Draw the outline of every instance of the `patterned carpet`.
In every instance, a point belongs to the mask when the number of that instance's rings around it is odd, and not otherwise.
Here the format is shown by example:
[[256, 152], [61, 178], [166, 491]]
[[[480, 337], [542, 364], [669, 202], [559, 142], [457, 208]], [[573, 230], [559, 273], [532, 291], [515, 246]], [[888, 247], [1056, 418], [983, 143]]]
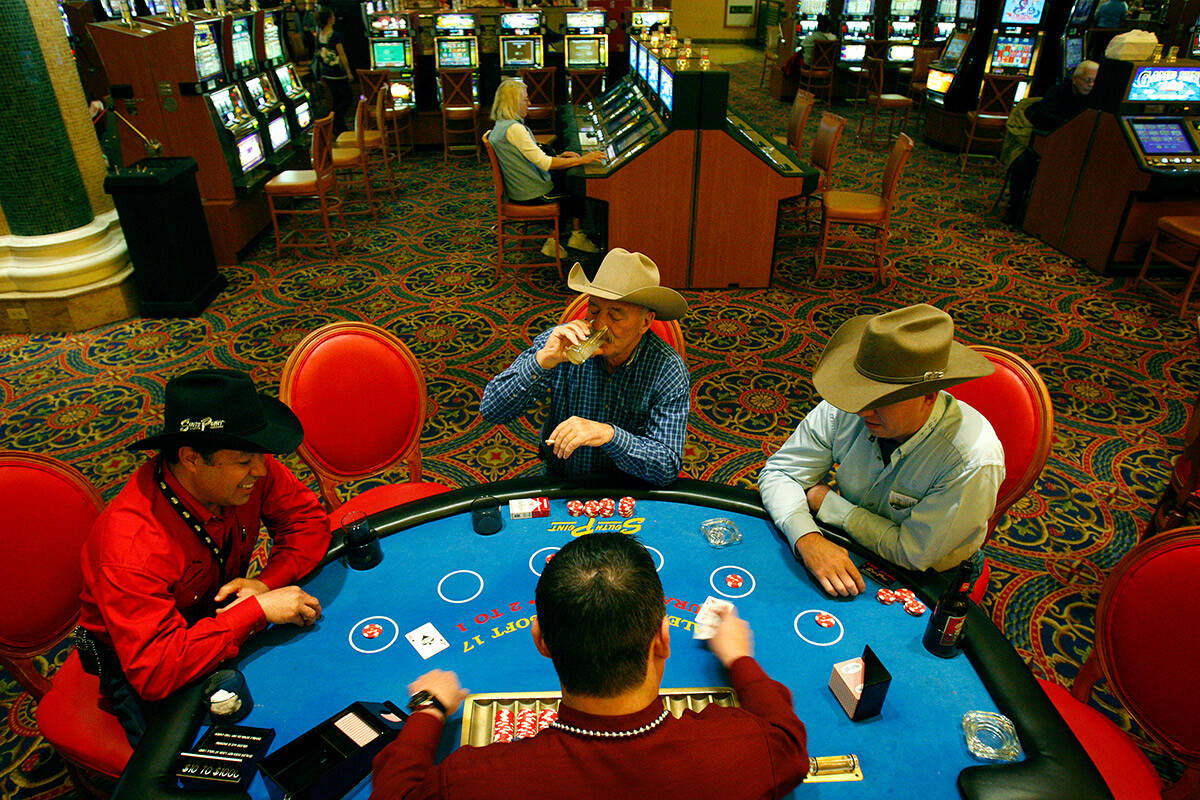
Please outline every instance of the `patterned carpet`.
[[[778, 246], [775, 283], [770, 289], [684, 292], [693, 308], [683, 322], [693, 383], [693, 409], [685, 470], [693, 477], [751, 487], [757, 470], [815, 401], [809, 371], [828, 338], [844, 318], [924, 301], [951, 312], [963, 341], [1008, 347], [1038, 366], [1052, 394], [1058, 424], [1049, 463], [1034, 491], [1012, 509], [987, 551], [993, 571], [987, 608], [1035, 672], [1068, 684], [1092, 645], [1094, 609], [1102, 579], [1137, 539], [1178, 449], [1199, 372], [1195, 328], [1129, 285], [1129, 271], [1101, 277], [987, 214], [1000, 180], [991, 167], [973, 166], [960, 175], [954, 157], [919, 143], [902, 182], [889, 253], [901, 277], [882, 287], [866, 274], [828, 272], [819, 282], [811, 278], [814, 242], [790, 217]], [[110, 498], [140, 461], [123, 447], [156, 426], [166, 377], [204, 364], [245, 369], [262, 385], [274, 386], [290, 348], [306, 333], [329, 320], [360, 319], [383, 325], [409, 343], [429, 378], [430, 412], [423, 439], [426, 477], [455, 487], [536, 472], [535, 423], [526, 421], [498, 428], [481, 421], [477, 408], [483, 384], [554, 320], [571, 295], [550, 267], [496, 272], [490, 177], [484, 165], [468, 160], [443, 166], [440, 153], [419, 152], [405, 161], [402, 190], [376, 224], [358, 222], [350, 251], [333, 260], [315, 253], [276, 259], [270, 239], [261, 239], [237, 268], [226, 269], [230, 286], [199, 319], [137, 319], [78, 334], [0, 337], [1, 447], [44, 452], [77, 466]], [[31, 698], [0, 672], [0, 707], [8, 716], [0, 737], [0, 798], [73, 797], [61, 762], [37, 735]], [[759, 62], [732, 65], [731, 104], [770, 130], [782, 133], [788, 109], [757, 89]], [[877, 188], [885, 153], [861, 149], [853, 142], [854, 111], [837, 108], [851, 115], [835, 174], [838, 189]], [[1093, 702], [1141, 739], [1165, 777], [1178, 775], [1179, 765], [1160, 755], [1113, 700], [1100, 692]]]

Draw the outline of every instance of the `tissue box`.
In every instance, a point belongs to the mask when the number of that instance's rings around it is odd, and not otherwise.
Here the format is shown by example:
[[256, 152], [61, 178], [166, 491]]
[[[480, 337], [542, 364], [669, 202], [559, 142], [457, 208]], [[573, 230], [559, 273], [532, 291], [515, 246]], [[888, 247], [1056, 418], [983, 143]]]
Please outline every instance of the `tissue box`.
[[525, 519], [537, 517], [549, 517], [550, 510], [548, 497], [539, 497], [537, 498], [520, 498], [509, 501], [510, 519]]
[[868, 645], [860, 657], [836, 663], [833, 667], [829, 687], [851, 720], [858, 721], [879, 714], [891, 680], [891, 676]]

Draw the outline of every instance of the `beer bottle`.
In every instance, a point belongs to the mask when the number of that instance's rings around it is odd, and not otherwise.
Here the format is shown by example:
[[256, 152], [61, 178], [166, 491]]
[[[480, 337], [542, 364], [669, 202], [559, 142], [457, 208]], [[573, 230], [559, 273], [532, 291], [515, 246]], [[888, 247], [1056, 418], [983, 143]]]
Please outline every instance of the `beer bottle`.
[[962, 634], [969, 605], [971, 563], [964, 561], [956, 570], [953, 580], [939, 599], [929, 620], [923, 638], [923, 645], [930, 652], [942, 658], [950, 658], [956, 654], [958, 642]]

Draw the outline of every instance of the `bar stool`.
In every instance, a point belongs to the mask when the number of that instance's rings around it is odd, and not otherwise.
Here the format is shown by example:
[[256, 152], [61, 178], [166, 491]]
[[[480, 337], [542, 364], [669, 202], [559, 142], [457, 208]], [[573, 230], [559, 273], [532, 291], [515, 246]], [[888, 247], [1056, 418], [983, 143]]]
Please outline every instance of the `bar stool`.
[[[1181, 318], [1186, 317], [1191, 293], [1200, 275], [1200, 216], [1169, 216], [1160, 218], [1144, 262], [1135, 282], [1135, 287], [1144, 284], [1155, 292], [1165, 297], [1177, 306]], [[1146, 279], [1146, 273], [1155, 254], [1167, 262], [1188, 271], [1189, 275], [1182, 290], [1177, 295], [1166, 288]], [[1198, 250], [1191, 263], [1179, 260], [1170, 250]], [[1165, 233], [1168, 240], [1163, 248], [1159, 243]]]
[[480, 142], [477, 131], [478, 104], [474, 98], [472, 87], [473, 69], [442, 69], [437, 72], [442, 92], [442, 109], [444, 161], [448, 161], [450, 155], [473, 155], [478, 161]]

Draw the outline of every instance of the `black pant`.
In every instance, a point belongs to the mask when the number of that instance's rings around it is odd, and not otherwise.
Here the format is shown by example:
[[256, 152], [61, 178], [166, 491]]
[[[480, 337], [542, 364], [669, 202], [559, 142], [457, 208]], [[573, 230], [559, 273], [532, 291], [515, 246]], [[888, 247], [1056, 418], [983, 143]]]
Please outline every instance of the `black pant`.
[[332, 110], [334, 114], [332, 134], [335, 139], [340, 134], [347, 131], [346, 115], [353, 102], [353, 94], [349, 80], [324, 79], [322, 82], [330, 93]]
[[146, 730], [148, 718], [153, 718], [155, 704], [143, 701], [129, 682], [113, 649], [98, 640], [91, 632], [79, 626], [75, 632], [76, 645], [83, 670], [100, 678], [101, 693], [109, 700], [114, 714], [122, 726], [131, 745], [136, 747]]
[[1009, 205], [1007, 221], [1016, 225], [1022, 224], [1027, 208], [1029, 197], [1038, 169], [1040, 158], [1032, 149], [1027, 149], [1013, 161], [1009, 168]]

